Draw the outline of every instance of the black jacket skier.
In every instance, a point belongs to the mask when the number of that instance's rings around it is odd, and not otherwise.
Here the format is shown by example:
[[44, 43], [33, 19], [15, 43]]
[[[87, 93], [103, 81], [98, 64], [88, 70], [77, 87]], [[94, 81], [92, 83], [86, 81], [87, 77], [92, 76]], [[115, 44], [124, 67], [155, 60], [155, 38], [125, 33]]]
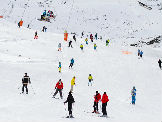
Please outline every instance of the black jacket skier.
[[32, 83], [30, 81], [30, 77], [26, 75], [28, 74], [26, 72], [25, 75], [22, 79], [22, 85], [23, 83], [22, 89], [22, 93], [24, 93], [24, 86], [26, 89], [26, 94], [28, 94], [28, 88], [27, 87], [28, 83]]
[[71, 46], [73, 49], [72, 45], [72, 41], [70, 39], [69, 44], [68, 48], [69, 47]]
[[72, 103], [74, 103], [75, 102], [71, 92], [70, 91], [66, 101], [65, 100], [64, 104], [68, 102], [68, 106], [69, 116], [70, 118], [73, 117], [72, 114]]
[[158, 61], [160, 69], [161, 69], [161, 64], [162, 62], [159, 58], [159, 61]]

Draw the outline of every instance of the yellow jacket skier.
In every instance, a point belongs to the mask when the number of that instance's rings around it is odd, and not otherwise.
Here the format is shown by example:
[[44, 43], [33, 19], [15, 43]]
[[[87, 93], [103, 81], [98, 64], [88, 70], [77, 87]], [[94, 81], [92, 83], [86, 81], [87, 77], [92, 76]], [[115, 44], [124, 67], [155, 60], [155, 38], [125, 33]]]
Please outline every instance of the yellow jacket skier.
[[75, 84], [75, 76], [74, 76], [71, 81], [71, 91], [70, 89], [71, 93], [73, 91], [73, 87]]

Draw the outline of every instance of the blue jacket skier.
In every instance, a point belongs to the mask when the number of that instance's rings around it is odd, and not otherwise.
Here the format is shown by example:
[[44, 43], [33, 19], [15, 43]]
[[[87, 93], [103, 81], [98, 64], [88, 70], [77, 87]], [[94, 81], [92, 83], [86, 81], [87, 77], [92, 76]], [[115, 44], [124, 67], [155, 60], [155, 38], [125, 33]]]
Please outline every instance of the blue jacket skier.
[[132, 91], [131, 89], [132, 100], [132, 104], [136, 105], [135, 104], [136, 98], [135, 99], [136, 95], [136, 89], [134, 85]]
[[71, 67], [72, 68], [74, 63], [74, 59], [72, 58], [70, 63], [69, 68]]

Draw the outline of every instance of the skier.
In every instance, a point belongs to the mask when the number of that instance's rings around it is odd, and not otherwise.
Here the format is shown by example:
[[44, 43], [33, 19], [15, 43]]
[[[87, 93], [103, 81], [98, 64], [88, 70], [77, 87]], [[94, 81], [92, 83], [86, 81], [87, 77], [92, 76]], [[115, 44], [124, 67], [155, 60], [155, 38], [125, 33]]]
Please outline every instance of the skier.
[[100, 40], [102, 41], [102, 36], [100, 36]]
[[69, 44], [69, 46], [68, 47], [72, 46], [70, 47], [73, 48], [72, 45], [72, 41], [70, 39]]
[[140, 56], [140, 50], [138, 48], [138, 56]]
[[30, 24], [28, 24], [27, 28], [31, 29], [30, 28]]
[[107, 95], [105, 91], [104, 93], [101, 100], [102, 102], [102, 113], [103, 113], [102, 117], [107, 117], [107, 113], [106, 109], [107, 103], [109, 100]]
[[83, 49], [83, 45], [81, 43], [80, 47], [82, 51]]
[[38, 39], [37, 31], [36, 30], [34, 39]]
[[81, 39], [84, 35], [84, 30], [81, 34]]
[[86, 38], [85, 41], [88, 46], [88, 38]]
[[73, 92], [73, 87], [75, 84], [75, 76], [74, 76], [71, 81], [71, 88], [70, 92]]
[[18, 24], [19, 29], [23, 24], [23, 23], [22, 19], [21, 19]]
[[69, 68], [71, 67], [72, 68], [74, 63], [74, 59], [72, 58], [70, 63]]
[[76, 43], [76, 38], [74, 33], [73, 38]]
[[98, 45], [94, 44], [94, 50], [96, 50], [97, 46]]
[[99, 91], [96, 91], [96, 95], [94, 95], [94, 103], [93, 108], [94, 106], [94, 111], [91, 113], [98, 113], [96, 114], [100, 113], [98, 111], [98, 103], [101, 99], [101, 97], [100, 93], [97, 92]]
[[110, 39], [106, 40], [106, 46], [108, 46], [110, 40], [108, 40]]
[[136, 105], [135, 104], [136, 99], [135, 98], [136, 94], [136, 90], [134, 85], [132, 91], [131, 89], [132, 100], [132, 104]]
[[93, 41], [93, 35], [91, 33], [90, 37], [92, 43]]
[[159, 58], [159, 61], [158, 61], [160, 69], [161, 69], [161, 64], [162, 62]]
[[90, 83], [91, 85], [92, 87], [92, 82], [90, 81], [93, 81], [93, 78], [90, 73], [88, 79], [89, 80], [88, 85], [88, 87]]
[[44, 25], [42, 31], [45, 32], [46, 32], [47, 29]]
[[97, 32], [95, 35], [95, 39], [97, 40]]
[[62, 95], [63, 84], [61, 80], [60, 78], [55, 87], [56, 90], [53, 96], [54, 99], [56, 95], [59, 91], [61, 99], [63, 98]]
[[26, 94], [28, 94], [28, 88], [27, 87], [28, 83], [31, 84], [30, 78], [27, 74], [26, 72], [25, 75], [22, 79], [22, 85], [23, 83], [22, 89], [22, 93], [24, 93], [24, 86], [26, 89]]
[[58, 51], [61, 51], [61, 43], [59, 43], [58, 46]]
[[59, 73], [61, 73], [61, 62], [59, 62], [59, 68], [58, 66], [59, 70]]
[[143, 52], [144, 51], [140, 51], [140, 56], [142, 59]]
[[64, 104], [68, 102], [68, 106], [69, 116], [66, 117], [69, 118], [73, 118], [72, 111], [72, 104], [75, 102], [71, 92], [70, 91], [66, 101], [65, 100]]

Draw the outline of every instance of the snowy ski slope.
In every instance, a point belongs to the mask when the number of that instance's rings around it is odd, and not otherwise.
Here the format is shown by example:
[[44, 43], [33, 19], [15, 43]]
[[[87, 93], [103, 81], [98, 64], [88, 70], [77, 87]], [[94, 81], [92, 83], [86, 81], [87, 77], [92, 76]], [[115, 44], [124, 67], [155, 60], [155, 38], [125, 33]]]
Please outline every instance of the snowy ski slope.
[[[150, 11], [138, 5], [137, 1], [133, 0], [87, 0], [66, 0], [66, 4], [61, 0], [56, 0], [51, 2], [47, 0], [4, 0], [0, 0], [1, 5], [0, 14], [4, 16], [0, 21], [0, 83], [0, 122], [51, 122], [55, 121], [60, 122], [70, 121], [85, 122], [91, 121], [98, 122], [102, 121], [105, 122], [160, 122], [162, 113], [161, 108], [162, 96], [162, 72], [159, 68], [157, 62], [159, 58], [162, 58], [162, 50], [161, 43], [149, 46], [145, 45], [141, 47], [131, 47], [130, 44], [142, 41], [148, 41], [147, 38], [152, 39], [162, 34], [162, 13], [155, 7]], [[91, 113], [93, 110], [93, 96], [97, 89], [102, 95], [105, 90], [109, 97], [107, 110], [109, 118], [102, 118], [97, 115]], [[73, 95], [76, 102], [73, 107], [73, 111], [74, 119], [70, 119], [64, 118], [68, 115], [67, 104], [64, 106], [63, 102], [65, 101], [70, 89], [70, 82], [73, 76], [77, 77]], [[80, 38], [82, 30], [87, 34], [98, 32], [99, 36], [103, 36], [103, 40], [95, 40], [97, 47], [96, 51], [93, 50], [93, 43], [85, 44], [84, 38]], [[51, 9], [55, 11], [57, 15], [55, 20], [50, 23], [37, 21], [44, 9]], [[54, 91], [55, 83], [61, 78], [63, 80], [64, 86], [63, 94], [64, 96], [63, 100], [51, 98]], [[21, 79], [26, 71], [30, 77], [32, 83], [29, 87], [29, 95], [20, 94], [21, 90]], [[65, 29], [70, 33], [73, 32], [77, 33], [77, 41], [72, 43], [74, 48], [68, 48], [68, 43], [63, 40], [63, 33]], [[136, 86], [137, 91], [136, 106], [131, 105], [131, 97], [130, 92], [133, 86]], [[94, 79], [92, 87], [88, 86], [88, 75], [91, 73]], [[142, 49], [144, 53], [143, 59], [138, 59], [137, 54], [137, 49]], [[74, 58], [75, 62], [73, 70], [68, 68], [71, 58]], [[24, 24], [22, 28], [17, 28], [17, 23], [22, 17]], [[62, 73], [58, 74], [58, 62], [62, 61]], [[62, 52], [57, 52], [58, 42], [62, 42]], [[40, 39], [34, 40], [34, 33], [37, 29], [39, 38]], [[46, 33], [40, 32], [44, 25], [48, 28]], [[107, 48], [104, 41], [109, 38], [110, 44]], [[84, 51], [82, 52], [79, 47], [81, 43], [84, 45]], [[122, 51], [128, 51], [132, 54], [123, 54]], [[30, 24], [31, 29], [27, 29], [27, 24]], [[101, 103], [99, 103], [99, 110], [101, 113]], [[72, 39], [72, 34], [69, 38]]]

